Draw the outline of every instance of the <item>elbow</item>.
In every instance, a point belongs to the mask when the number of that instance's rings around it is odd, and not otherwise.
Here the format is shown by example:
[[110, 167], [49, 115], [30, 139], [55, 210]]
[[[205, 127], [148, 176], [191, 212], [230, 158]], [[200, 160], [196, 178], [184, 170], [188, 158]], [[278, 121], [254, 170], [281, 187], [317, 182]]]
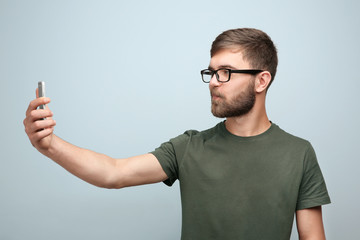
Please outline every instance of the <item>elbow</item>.
[[114, 160], [116, 159], [111, 159], [113, 160], [109, 168], [107, 168], [107, 171], [103, 173], [98, 185], [97, 186], [102, 188], [111, 189], [120, 189], [126, 187], [125, 181], [126, 182], [125, 176], [123, 169], [118, 167], [118, 162]]
[[125, 185], [118, 183], [109, 183], [100, 187], [103, 187], [101, 188], [112, 189], [120, 189], [125, 187]]
[[103, 181], [102, 182], [99, 187], [109, 189], [120, 189], [126, 187], [125, 180], [117, 174], [115, 175], [109, 174], [107, 178]]
[[100, 188], [111, 189], [120, 189], [125, 187], [124, 185], [117, 182], [102, 182], [100, 183], [91, 183], [95, 186]]
[[100, 187], [108, 189], [119, 189], [135, 185], [133, 179], [132, 181], [133, 177], [132, 171], [129, 170], [124, 163], [124, 161], [113, 161], [111, 167], [107, 169], [106, 173], [102, 174], [102, 176]]

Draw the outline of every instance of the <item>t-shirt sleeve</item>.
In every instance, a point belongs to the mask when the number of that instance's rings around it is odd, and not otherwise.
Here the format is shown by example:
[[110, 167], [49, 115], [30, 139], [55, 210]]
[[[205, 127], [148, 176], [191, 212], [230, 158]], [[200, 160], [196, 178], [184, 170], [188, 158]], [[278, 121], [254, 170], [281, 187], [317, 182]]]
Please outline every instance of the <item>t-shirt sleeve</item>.
[[167, 175], [168, 177], [169, 178], [164, 181], [164, 183], [169, 186], [172, 186], [174, 182], [178, 179], [178, 165], [173, 145], [170, 141], [162, 144], [152, 152], [151, 152], [158, 160], [161, 166]]
[[299, 210], [318, 206], [331, 203], [330, 198], [328, 194], [327, 188], [319, 165], [316, 156], [315, 151], [310, 144], [305, 156], [304, 161], [304, 170], [302, 180], [300, 186], [298, 199], [297, 203], [296, 210]]
[[168, 186], [172, 186], [175, 181], [179, 178], [179, 167], [182, 161], [187, 148], [188, 144], [191, 139], [191, 136], [198, 131], [191, 130], [162, 144], [151, 153], [157, 158], [161, 166], [169, 178], [163, 182]]

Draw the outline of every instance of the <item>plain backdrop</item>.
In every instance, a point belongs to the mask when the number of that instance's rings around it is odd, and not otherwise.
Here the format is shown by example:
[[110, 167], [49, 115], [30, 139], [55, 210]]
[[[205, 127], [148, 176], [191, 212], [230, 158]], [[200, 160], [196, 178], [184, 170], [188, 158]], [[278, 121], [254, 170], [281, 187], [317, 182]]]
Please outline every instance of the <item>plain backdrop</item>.
[[[0, 188], [0, 240], [91, 239], [179, 239], [181, 228], [181, 206], [178, 182], [170, 188], [161, 183], [118, 190], [101, 189], [86, 183], [70, 174], [34, 149], [27, 138], [22, 122], [29, 102], [34, 98], [38, 81], [46, 81], [46, 93], [52, 100], [50, 107], [57, 122], [55, 133], [73, 144], [115, 157], [125, 157], [151, 152], [163, 142], [190, 129], [204, 130], [221, 121], [211, 115], [208, 85], [201, 82], [200, 71], [208, 66], [210, 45], [216, 36], [227, 29], [242, 27], [258, 28], [268, 33], [278, 48], [279, 60], [278, 73], [268, 93], [267, 108], [270, 119], [288, 132], [309, 140], [314, 145], [333, 204], [322, 207], [327, 239], [356, 239], [360, 234], [358, 223], [360, 209], [357, 201], [360, 197], [358, 140], [360, 117], [358, 94], [360, 86], [359, 68], [360, 42], [360, 2], [355, 0], [306, 1], [227, 1], [196, 1], [192, 0], [174, 1], [15, 1], [0, 0], [0, 79], [1, 83]], [[298, 239], [295, 226], [291, 239]]]

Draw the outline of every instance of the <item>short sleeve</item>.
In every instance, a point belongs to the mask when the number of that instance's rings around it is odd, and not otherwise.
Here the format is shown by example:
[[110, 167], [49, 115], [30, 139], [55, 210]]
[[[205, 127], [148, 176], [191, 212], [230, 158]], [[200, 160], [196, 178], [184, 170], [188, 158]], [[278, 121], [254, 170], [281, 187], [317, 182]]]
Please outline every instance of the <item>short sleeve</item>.
[[185, 133], [174, 138], [162, 144], [151, 153], [157, 158], [161, 166], [169, 178], [163, 182], [170, 187], [179, 177], [179, 167], [183, 159], [183, 157], [186, 151], [192, 135], [198, 133], [197, 131], [191, 130], [185, 132]]
[[300, 186], [296, 210], [299, 210], [318, 206], [331, 203], [330, 198], [328, 194], [327, 188], [319, 165], [316, 156], [315, 151], [309, 143], [309, 147], [305, 155], [304, 160], [304, 170], [302, 180]]
[[161, 166], [169, 178], [163, 182], [168, 186], [172, 186], [174, 182], [178, 179], [178, 165], [176, 157], [174, 148], [171, 142], [171, 141], [162, 144], [152, 152], [151, 152], [158, 160]]

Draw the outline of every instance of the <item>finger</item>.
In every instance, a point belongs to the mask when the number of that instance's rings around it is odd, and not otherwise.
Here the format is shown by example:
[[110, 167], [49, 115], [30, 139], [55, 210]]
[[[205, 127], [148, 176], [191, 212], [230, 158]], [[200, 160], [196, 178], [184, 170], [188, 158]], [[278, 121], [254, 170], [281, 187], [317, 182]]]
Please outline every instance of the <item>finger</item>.
[[[36, 98], [39, 98], [39, 90], [40, 89], [36, 88]], [[45, 105], [45, 109], [46, 107], [48, 105]]]
[[[39, 98], [39, 88], [36, 88], [36, 98]], [[48, 104], [45, 104], [45, 108], [48, 108], [47, 105]]]
[[39, 106], [43, 104], [47, 104], [51, 102], [50, 98], [46, 97], [40, 97], [42, 98], [37, 98], [31, 101], [27, 109], [26, 113], [27, 117], [29, 115], [31, 111], [36, 110]]
[[30, 138], [35, 133], [49, 128], [54, 129], [55, 125], [56, 125], [56, 121], [52, 119], [48, 119], [36, 121], [31, 123], [30, 124], [26, 118], [24, 121], [25, 131], [29, 137]]
[[29, 137], [32, 143], [33, 142], [37, 142], [42, 139], [52, 134], [53, 132], [53, 128], [45, 128], [47, 129], [43, 129], [43, 130], [32, 133]]
[[50, 107], [49, 109], [48, 104], [46, 104], [45, 107], [46, 110], [50, 110]]
[[45, 118], [47, 118], [51, 119], [51, 118], [53, 115], [52, 111], [48, 109], [36, 109], [32, 111], [31, 111], [27, 117], [27, 120], [28, 118], [30, 123], [31, 123], [35, 121], [42, 120]]
[[56, 123], [56, 121], [52, 119], [47, 119], [43, 120], [35, 121], [31, 126], [30, 124], [30, 129], [28, 129], [29, 134], [35, 133], [36, 132], [43, 131], [45, 129], [51, 128], [53, 129], [55, 127]]

